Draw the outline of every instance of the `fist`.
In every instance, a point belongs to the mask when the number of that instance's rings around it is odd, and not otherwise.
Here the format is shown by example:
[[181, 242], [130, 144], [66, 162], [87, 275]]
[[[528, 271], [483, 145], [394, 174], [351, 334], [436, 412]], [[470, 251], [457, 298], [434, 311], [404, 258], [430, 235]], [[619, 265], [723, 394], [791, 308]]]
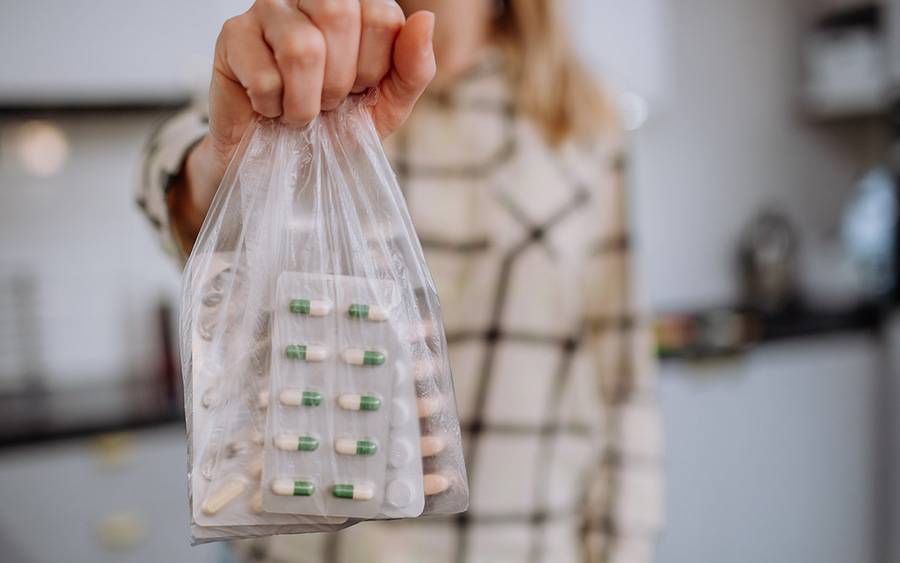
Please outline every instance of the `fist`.
[[222, 162], [229, 160], [245, 129], [257, 114], [298, 126], [308, 123], [321, 112], [337, 108], [348, 95], [374, 88], [379, 92], [370, 111], [380, 136], [387, 136], [405, 121], [417, 100], [434, 76], [435, 64], [432, 42], [435, 16], [429, 12], [418, 12], [407, 18], [394, 0], [257, 0], [248, 11], [225, 22], [217, 40], [210, 94], [210, 141]]

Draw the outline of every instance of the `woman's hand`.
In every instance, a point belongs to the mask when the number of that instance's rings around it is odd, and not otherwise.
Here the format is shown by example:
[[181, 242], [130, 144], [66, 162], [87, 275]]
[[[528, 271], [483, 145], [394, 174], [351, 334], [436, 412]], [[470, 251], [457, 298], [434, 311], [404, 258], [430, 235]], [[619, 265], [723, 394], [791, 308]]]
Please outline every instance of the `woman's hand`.
[[210, 93], [210, 132], [190, 153], [182, 176], [173, 187], [170, 203], [173, 223], [186, 247], [195, 239], [226, 167], [246, 128], [258, 114], [298, 126], [309, 122], [320, 112], [337, 108], [349, 94], [376, 87], [378, 95], [371, 114], [381, 137], [389, 135], [405, 121], [417, 100], [434, 76], [435, 64], [432, 43], [434, 16], [429, 12], [418, 12], [407, 19], [394, 0], [257, 0], [247, 12], [226, 21], [218, 37]]

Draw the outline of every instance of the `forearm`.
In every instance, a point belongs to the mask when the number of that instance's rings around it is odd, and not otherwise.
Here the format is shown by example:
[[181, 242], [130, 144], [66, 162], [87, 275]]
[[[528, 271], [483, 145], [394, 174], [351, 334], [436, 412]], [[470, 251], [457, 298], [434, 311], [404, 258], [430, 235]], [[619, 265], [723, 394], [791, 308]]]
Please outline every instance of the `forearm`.
[[190, 254], [227, 166], [227, 160], [222, 153], [214, 148], [211, 138], [208, 134], [191, 149], [184, 161], [184, 165], [178, 176], [172, 182], [167, 200], [172, 228], [185, 254]]

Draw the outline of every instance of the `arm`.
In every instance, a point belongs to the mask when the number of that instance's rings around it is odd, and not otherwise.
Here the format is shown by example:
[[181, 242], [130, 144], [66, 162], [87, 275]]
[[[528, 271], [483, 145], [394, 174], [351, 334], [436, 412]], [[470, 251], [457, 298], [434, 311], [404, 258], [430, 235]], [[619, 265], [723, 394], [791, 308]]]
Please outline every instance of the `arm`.
[[657, 533], [663, 521], [662, 450], [661, 423], [657, 405], [654, 358], [650, 320], [640, 313], [636, 303], [627, 225], [627, 214], [621, 166], [614, 165], [607, 179], [609, 184], [598, 201], [608, 219], [609, 232], [603, 234], [592, 252], [585, 275], [585, 288], [589, 305], [587, 322], [592, 350], [599, 366], [598, 389], [602, 408], [603, 444], [587, 501], [583, 532], [584, 544], [589, 561], [633, 563], [653, 561]]
[[[164, 207], [150, 211], [152, 202], [145, 193], [144, 207], [163, 232], [164, 240], [188, 254], [193, 245], [225, 170], [248, 125], [259, 116], [279, 119], [289, 125], [303, 126], [321, 112], [336, 108], [351, 93], [374, 88], [378, 96], [371, 110], [376, 129], [383, 138], [402, 125], [436, 71], [432, 42], [435, 17], [429, 12], [418, 12], [406, 18], [397, 3], [385, 0], [257, 0], [248, 11], [225, 22], [217, 40], [210, 91], [208, 132], [179, 154], [177, 169], [168, 171], [163, 191]], [[169, 154], [177, 149], [161, 144], [156, 147]], [[151, 184], [160, 181], [150, 177]], [[158, 201], [160, 193], [151, 196]]]

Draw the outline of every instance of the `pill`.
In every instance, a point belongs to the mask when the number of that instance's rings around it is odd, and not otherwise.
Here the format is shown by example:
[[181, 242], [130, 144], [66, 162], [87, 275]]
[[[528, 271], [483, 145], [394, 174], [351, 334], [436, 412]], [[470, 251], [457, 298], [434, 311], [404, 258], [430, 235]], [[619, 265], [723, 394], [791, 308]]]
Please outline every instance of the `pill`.
[[259, 480], [261, 477], [263, 466], [263, 461], [262, 457], [258, 457], [250, 462], [248, 466], [248, 472], [251, 477], [255, 480]]
[[307, 391], [296, 389], [285, 389], [280, 393], [279, 398], [280, 402], [286, 406], [306, 406], [310, 407], [319, 406], [322, 400], [322, 394], [316, 391]]
[[245, 491], [247, 483], [244, 479], [238, 478], [232, 478], [219, 488], [212, 492], [206, 499], [202, 507], [203, 513], [208, 516], [212, 516], [216, 514]]
[[374, 491], [372, 486], [367, 484], [335, 484], [332, 489], [332, 493], [334, 497], [362, 501], [366, 501], [372, 499], [374, 495]]
[[429, 457], [440, 453], [446, 447], [446, 442], [444, 438], [440, 436], [435, 436], [424, 436], [421, 438], [420, 445], [421, 453], [422, 457]]
[[374, 395], [344, 394], [338, 397], [338, 403], [341, 408], [345, 410], [356, 411], [377, 411], [381, 405], [381, 399]]
[[264, 409], [268, 408], [269, 402], [269, 391], [260, 391], [258, 395], [258, 405], [260, 409]]
[[381, 306], [362, 304], [351, 304], [348, 308], [347, 312], [350, 317], [373, 321], [383, 321], [388, 319], [387, 312]]
[[289, 302], [289, 309], [291, 313], [319, 317], [328, 315], [332, 309], [331, 301], [323, 300], [294, 299]]
[[428, 378], [432, 377], [435, 371], [433, 366], [431, 362], [427, 360], [421, 360], [416, 362], [414, 368], [414, 376], [417, 381], [423, 381]]
[[274, 494], [281, 496], [311, 496], [315, 491], [315, 485], [309, 481], [285, 479], [276, 479], [272, 485], [272, 490]]
[[357, 440], [350, 438], [340, 438], [335, 441], [335, 451], [344, 455], [373, 455], [377, 450], [377, 445], [374, 441], [365, 439]]
[[348, 349], [343, 352], [343, 357], [346, 362], [352, 365], [367, 366], [375, 366], [382, 365], [386, 359], [385, 354], [379, 351], [372, 350]]
[[437, 413], [441, 405], [441, 399], [436, 397], [422, 397], [417, 400], [417, 407], [419, 418], [426, 418]]
[[285, 350], [286, 356], [290, 359], [295, 359], [304, 360], [310, 362], [319, 362], [325, 360], [328, 356], [328, 352], [325, 347], [316, 345], [288, 345]]
[[275, 438], [275, 446], [279, 449], [286, 451], [313, 451], [317, 449], [319, 445], [319, 441], [315, 438], [310, 436], [301, 436], [294, 434], [281, 434]]
[[263, 512], [262, 495], [261, 491], [257, 490], [252, 496], [250, 502], [251, 509], [253, 512], [258, 514]]
[[448, 478], [440, 474], [426, 474], [423, 479], [424, 489], [424, 494], [427, 496], [437, 495], [445, 491], [449, 486], [450, 482]]

